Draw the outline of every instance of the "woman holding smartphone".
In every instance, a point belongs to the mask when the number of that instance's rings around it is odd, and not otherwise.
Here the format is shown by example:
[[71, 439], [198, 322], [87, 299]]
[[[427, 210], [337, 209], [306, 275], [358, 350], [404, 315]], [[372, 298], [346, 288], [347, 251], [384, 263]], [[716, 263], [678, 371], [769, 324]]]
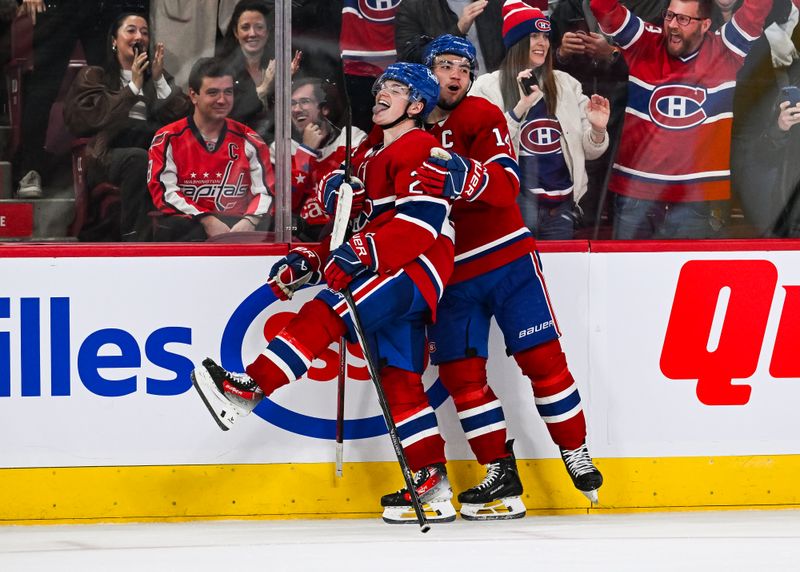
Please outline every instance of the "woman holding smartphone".
[[507, 53], [498, 71], [477, 78], [471, 93], [488, 99], [504, 111], [519, 160], [521, 177], [519, 202], [524, 221], [537, 239], [566, 240], [574, 237], [575, 217], [573, 209], [587, 187], [585, 160], [598, 158], [608, 147], [607, 126], [610, 108], [608, 100], [598, 95], [587, 96], [583, 94], [580, 83], [570, 75], [553, 69], [553, 57], [550, 47], [550, 21], [540, 10], [528, 6], [520, 0], [506, 0], [503, 9], [503, 40]]
[[[64, 116], [67, 127], [75, 136], [92, 138], [88, 145], [86, 171], [89, 188], [103, 182], [109, 182], [119, 187], [122, 202], [120, 232], [122, 240], [147, 240], [150, 235], [148, 213], [153, 208], [146, 182], [149, 146], [155, 133], [159, 128], [188, 114], [191, 109], [191, 102], [173, 83], [163, 67], [164, 45], [159, 42], [151, 57], [149, 53], [150, 41], [148, 22], [141, 14], [123, 13], [112, 23], [107, 39], [107, 57], [104, 66], [87, 66], [79, 71], [66, 97]], [[103, 237], [114, 240], [114, 236]]]

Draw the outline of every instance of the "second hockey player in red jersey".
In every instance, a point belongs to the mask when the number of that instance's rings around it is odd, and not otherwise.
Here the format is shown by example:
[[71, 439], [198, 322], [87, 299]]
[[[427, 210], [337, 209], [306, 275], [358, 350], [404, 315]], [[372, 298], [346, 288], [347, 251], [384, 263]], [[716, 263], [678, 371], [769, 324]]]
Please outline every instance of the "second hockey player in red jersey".
[[449, 161], [432, 158], [418, 171], [425, 189], [430, 178], [432, 191], [439, 187], [444, 176], [444, 190], [456, 199], [451, 216], [456, 228], [455, 269], [439, 305], [437, 322], [429, 328], [431, 362], [439, 366], [439, 377], [453, 398], [463, 430], [479, 463], [486, 465], [487, 475], [482, 482], [458, 495], [463, 518], [480, 520], [524, 517], [526, 508], [520, 497], [523, 491], [510, 441], [506, 442], [506, 424], [501, 404], [487, 382], [488, 334], [492, 316], [503, 333], [508, 352], [531, 382], [536, 406], [560, 452], [574, 485], [595, 503], [602, 476], [593, 464], [585, 443], [586, 427], [578, 388], [569, 370], [558, 339], [561, 335], [548, 295], [535, 243], [524, 223], [516, 201], [519, 190], [519, 171], [502, 111], [486, 100], [467, 95], [475, 68], [475, 49], [468, 40], [450, 34], [436, 38], [427, 48], [426, 61], [442, 84], [438, 108], [429, 116], [430, 132], [438, 138], [442, 147], [453, 156]]
[[[355, 340], [351, 314], [340, 291], [346, 287], [351, 291], [374, 357], [380, 368], [380, 377], [399, 436], [422, 501], [430, 510], [428, 521], [448, 521], [456, 518], [445, 467], [444, 442], [438, 431], [436, 417], [424, 391], [421, 378], [425, 363], [425, 325], [430, 321], [453, 266], [454, 239], [449, 200], [421, 192], [412, 173], [427, 157], [438, 142], [421, 128], [421, 121], [436, 105], [440, 90], [434, 75], [420, 64], [391, 64], [375, 84], [374, 122], [383, 131], [379, 142], [360, 146], [353, 158], [354, 173], [364, 184], [354, 200], [353, 236], [330, 253], [330, 238], [314, 248], [297, 247], [272, 267], [269, 284], [280, 299], [304, 285], [328, 283], [268, 345], [243, 374], [229, 373], [207, 358], [192, 374], [196, 389], [221, 428], [226, 429], [257, 406], [261, 399], [304, 375], [313, 359], [344, 334]], [[409, 496], [403, 489], [383, 498], [384, 520], [403, 523]], [[343, 174], [335, 171], [322, 181], [319, 199], [333, 214]]]

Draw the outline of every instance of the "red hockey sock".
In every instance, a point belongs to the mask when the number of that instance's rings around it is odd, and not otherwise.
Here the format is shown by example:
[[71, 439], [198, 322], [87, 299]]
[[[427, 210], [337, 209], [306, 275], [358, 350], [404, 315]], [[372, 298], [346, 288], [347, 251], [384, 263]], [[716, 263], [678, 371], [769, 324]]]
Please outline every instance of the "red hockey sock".
[[514, 355], [515, 359], [525, 375], [531, 380], [536, 407], [545, 423], [553, 441], [562, 448], [575, 449], [584, 442], [586, 435], [586, 426], [578, 388], [568, 368], [565, 357], [558, 340], [553, 340]]
[[391, 367], [385, 367], [380, 371], [381, 380], [393, 419], [397, 427], [398, 434], [411, 470], [415, 472], [430, 464], [446, 462], [444, 451], [444, 441], [439, 432], [435, 413], [429, 403], [419, 374]]
[[479, 463], [484, 465], [496, 460], [510, 455], [505, 446], [507, 435], [506, 425], [501, 403], [487, 383], [486, 358], [475, 357], [444, 363], [439, 366], [439, 376], [445, 387], [453, 398], [459, 419], [470, 446]]
[[247, 374], [259, 385], [267, 396], [280, 387], [303, 376], [314, 359], [335, 340], [341, 337], [347, 331], [344, 322], [329, 306], [321, 301], [314, 299], [304, 305], [298, 313], [269, 343], [264, 352], [251, 364], [246, 369]]

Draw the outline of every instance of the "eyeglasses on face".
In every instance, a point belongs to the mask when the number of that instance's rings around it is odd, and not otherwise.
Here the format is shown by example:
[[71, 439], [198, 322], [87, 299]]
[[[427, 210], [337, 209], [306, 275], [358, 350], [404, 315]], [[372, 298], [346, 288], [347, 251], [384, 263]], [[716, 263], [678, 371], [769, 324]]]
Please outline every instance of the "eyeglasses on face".
[[694, 20], [701, 21], [705, 19], [700, 17], [693, 17], [688, 15], [676, 13], [668, 9], [662, 10], [662, 16], [665, 21], [669, 22], [673, 20], [673, 19], [677, 19], [678, 24], [683, 27], [687, 26]]
[[290, 102], [290, 107], [300, 106], [301, 107], [307, 107], [312, 105], [316, 103], [314, 99], [306, 97], [302, 97], [304, 98], [292, 99]]

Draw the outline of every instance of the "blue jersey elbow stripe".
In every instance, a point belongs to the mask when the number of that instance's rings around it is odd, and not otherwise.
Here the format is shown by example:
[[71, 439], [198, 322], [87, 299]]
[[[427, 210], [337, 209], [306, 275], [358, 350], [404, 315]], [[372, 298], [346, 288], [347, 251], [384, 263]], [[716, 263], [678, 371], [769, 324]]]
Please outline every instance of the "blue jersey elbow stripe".
[[520, 176], [520, 171], [519, 167], [518, 162], [507, 156], [503, 156], [493, 160], [492, 162], [502, 165], [505, 169], [509, 169], [513, 171], [516, 175], [519, 180]]
[[479, 414], [468, 418], [461, 419], [461, 424], [465, 433], [468, 433], [477, 429], [491, 425], [505, 420], [502, 408], [498, 406], [497, 408]]
[[297, 378], [301, 377], [306, 371], [306, 366], [304, 362], [290, 346], [280, 338], [275, 338], [269, 345], [269, 349], [282, 359], [286, 363]]
[[622, 46], [625, 47], [629, 46], [637, 37], [641, 32], [643, 25], [643, 21], [628, 11], [628, 20], [625, 24], [614, 36], [615, 41]]
[[435, 229], [440, 229], [447, 215], [447, 208], [442, 203], [426, 201], [411, 201], [403, 204], [397, 211], [409, 218], [416, 219]]
[[580, 396], [577, 389], [565, 397], [557, 402], [541, 405], [536, 405], [539, 414], [543, 417], [553, 417], [561, 415], [570, 411], [580, 404]]
[[437, 423], [435, 414], [432, 410], [431, 412], [418, 418], [413, 419], [407, 422], [403, 422], [397, 425], [397, 429], [398, 435], [401, 441], [404, 441], [416, 434], [436, 427]]

